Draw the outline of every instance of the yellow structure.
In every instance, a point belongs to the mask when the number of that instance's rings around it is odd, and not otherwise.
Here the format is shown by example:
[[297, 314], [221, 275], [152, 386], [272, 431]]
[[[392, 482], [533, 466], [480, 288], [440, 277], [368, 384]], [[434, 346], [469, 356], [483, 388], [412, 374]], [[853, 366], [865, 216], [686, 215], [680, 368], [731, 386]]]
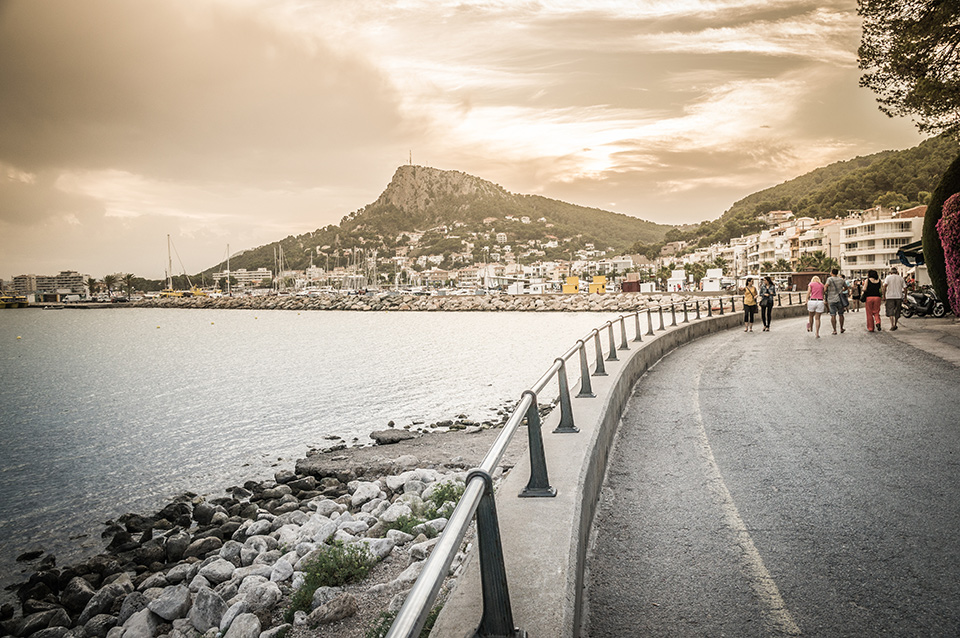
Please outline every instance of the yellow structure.
[[589, 293], [592, 294], [596, 293], [599, 294], [605, 294], [606, 290], [606, 277], [602, 275], [598, 275], [593, 277], [593, 282], [589, 286]]
[[577, 294], [579, 291], [579, 278], [575, 276], [571, 276], [566, 278], [566, 283], [562, 286], [562, 290], [563, 294]]

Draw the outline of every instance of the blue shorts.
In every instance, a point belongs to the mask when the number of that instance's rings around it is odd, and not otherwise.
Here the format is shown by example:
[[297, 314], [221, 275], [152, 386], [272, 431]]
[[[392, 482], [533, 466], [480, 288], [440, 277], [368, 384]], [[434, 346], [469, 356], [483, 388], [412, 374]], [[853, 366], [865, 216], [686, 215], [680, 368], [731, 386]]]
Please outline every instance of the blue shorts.
[[831, 316], [843, 315], [845, 310], [841, 300], [838, 299], [836, 302], [828, 302], [829, 312]]

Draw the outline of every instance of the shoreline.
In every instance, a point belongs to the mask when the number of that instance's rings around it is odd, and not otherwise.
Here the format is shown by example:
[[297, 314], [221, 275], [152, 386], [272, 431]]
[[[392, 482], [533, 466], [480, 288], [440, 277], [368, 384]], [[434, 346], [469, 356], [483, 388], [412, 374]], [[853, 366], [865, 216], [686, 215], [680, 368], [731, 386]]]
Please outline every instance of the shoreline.
[[277, 296], [161, 298], [146, 299], [125, 304], [111, 304], [117, 306], [136, 308], [170, 308], [252, 310], [342, 311], [509, 312], [629, 312], [655, 307], [662, 304], [690, 302], [719, 297], [721, 293], [686, 292], [682, 293], [637, 293], [514, 295], [421, 296], [380, 292], [366, 295], [322, 295], [315, 297]]
[[[390, 428], [369, 435], [402, 433], [403, 441], [347, 446], [341, 442], [320, 450], [311, 450], [290, 469], [279, 469], [271, 480], [250, 480], [205, 498], [190, 492], [178, 495], [153, 515], [127, 513], [105, 523], [98, 552], [71, 565], [57, 566], [55, 556], [41, 553], [18, 563], [33, 569], [26, 581], [11, 588], [19, 604], [5, 602], [0, 613], [0, 627], [7, 636], [47, 638], [123, 638], [124, 633], [144, 638], [142, 623], [149, 623], [152, 637], [197, 638], [204, 633], [186, 616], [163, 620], [153, 607], [163, 607], [157, 600], [186, 594], [194, 607], [216, 594], [227, 608], [252, 609], [261, 629], [242, 638], [278, 638], [287, 632], [315, 636], [361, 636], [396, 597], [410, 587], [432, 545], [425, 527], [416, 537], [388, 529], [393, 509], [417, 514], [432, 483], [464, 481], [466, 470], [479, 464], [503, 425], [461, 425], [454, 419], [455, 428], [413, 430]], [[380, 559], [368, 578], [335, 594], [340, 605], [348, 603], [352, 613], [342, 619], [321, 624], [317, 612], [309, 618], [302, 611], [291, 626], [281, 618], [296, 584], [300, 560], [332, 538], [365, 545]], [[291, 544], [295, 528], [312, 532], [320, 524], [331, 534], [320, 542], [299, 532], [301, 543]], [[516, 453], [506, 456], [500, 471], [511, 469]], [[259, 553], [241, 555], [253, 538]], [[279, 553], [280, 536], [295, 550]], [[442, 529], [445, 519], [428, 522]], [[96, 602], [98, 597], [112, 599], [109, 605]], [[218, 581], [228, 571], [232, 576]]]

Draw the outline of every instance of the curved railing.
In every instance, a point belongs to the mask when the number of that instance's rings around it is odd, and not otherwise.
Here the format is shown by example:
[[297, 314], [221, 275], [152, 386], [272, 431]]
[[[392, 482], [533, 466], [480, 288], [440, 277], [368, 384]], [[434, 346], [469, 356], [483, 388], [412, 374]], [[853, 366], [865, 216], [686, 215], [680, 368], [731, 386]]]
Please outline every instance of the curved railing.
[[[479, 465], [468, 473], [465, 490], [388, 633], [387, 638], [415, 637], [419, 636], [470, 525], [476, 514], [483, 604], [482, 618], [477, 631], [477, 636], [512, 636], [523, 635], [514, 626], [508, 590], [494, 496], [492, 475], [518, 428], [525, 420], [528, 428], [531, 477], [519, 497], [553, 497], [556, 493], [549, 483], [541, 429], [538, 397], [556, 377], [559, 388], [560, 421], [553, 434], [569, 434], [579, 432], [575, 424], [565, 363], [577, 355], [580, 369], [580, 389], [576, 397], [593, 397], [591, 376], [607, 376], [605, 361], [618, 361], [617, 350], [628, 350], [627, 323], [634, 319], [634, 342], [643, 342], [643, 336], [654, 337], [669, 327], [719, 315], [737, 312], [738, 297], [705, 297], [634, 311], [607, 322], [592, 330], [558, 358], [530, 388], [522, 393], [519, 403]], [[802, 293], [777, 294], [777, 306], [783, 306], [784, 295], [789, 306], [803, 301]], [[595, 361], [592, 375], [588, 363], [588, 346], [592, 342]], [[607, 332], [607, 357], [603, 352], [602, 332]], [[620, 345], [616, 344], [615, 332], [619, 333]], [[647, 324], [644, 333], [641, 323]]]

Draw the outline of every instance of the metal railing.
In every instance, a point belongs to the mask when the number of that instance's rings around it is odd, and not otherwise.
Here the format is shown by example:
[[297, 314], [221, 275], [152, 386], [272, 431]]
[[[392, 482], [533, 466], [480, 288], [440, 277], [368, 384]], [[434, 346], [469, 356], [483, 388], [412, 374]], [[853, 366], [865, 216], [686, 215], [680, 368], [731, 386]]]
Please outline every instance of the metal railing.
[[[656, 331], [666, 331], [664, 310], [670, 311], [670, 328], [677, 326], [677, 303], [671, 303], [622, 315], [592, 330], [558, 358], [530, 388], [522, 393], [519, 403], [479, 465], [468, 473], [464, 492], [387, 634], [387, 638], [413, 638], [419, 636], [475, 514], [477, 519], [477, 542], [479, 550], [483, 612], [476, 636], [526, 636], [526, 632], [514, 627], [497, 517], [492, 475], [521, 424], [526, 420], [531, 468], [529, 481], [518, 497], [553, 497], [558, 492], [550, 485], [544, 451], [538, 397], [556, 377], [558, 383], [560, 418], [554, 434], [577, 434], [565, 363], [576, 356], [580, 367], [580, 389], [575, 398], [594, 398], [591, 376], [606, 376], [605, 362], [618, 361], [617, 350], [629, 350], [627, 338], [627, 319], [634, 318], [634, 342], [643, 342], [642, 336], [654, 336]], [[689, 323], [692, 312], [694, 321], [703, 318], [700, 308], [706, 306], [706, 317], [714, 317], [714, 303], [718, 304], [716, 313], [723, 316], [727, 305], [731, 314], [736, 312], [736, 297], [706, 297], [682, 302], [682, 323]], [[594, 344], [595, 364], [592, 374], [589, 369], [587, 347], [590, 342]], [[803, 301], [802, 293], [786, 293], [788, 306]], [[605, 330], [608, 341], [608, 356], [604, 358], [601, 335]], [[615, 343], [614, 324], [619, 324], [620, 346]], [[782, 293], [777, 295], [776, 306], [784, 306]], [[642, 316], [646, 321], [646, 334], [642, 335]]]

